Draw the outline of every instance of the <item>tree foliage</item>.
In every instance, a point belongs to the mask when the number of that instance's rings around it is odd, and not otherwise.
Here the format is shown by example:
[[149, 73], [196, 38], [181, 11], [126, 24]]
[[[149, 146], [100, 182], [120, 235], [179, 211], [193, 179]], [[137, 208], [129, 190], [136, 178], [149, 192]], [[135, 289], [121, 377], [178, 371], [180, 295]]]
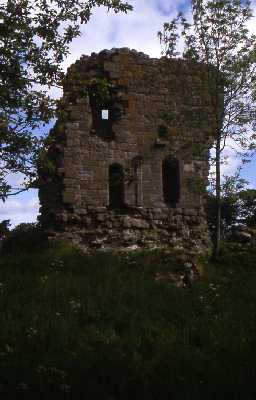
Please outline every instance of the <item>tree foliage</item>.
[[[241, 177], [241, 167], [239, 167], [236, 172], [232, 175], [224, 175], [222, 180], [221, 187], [222, 196], [221, 197], [221, 209], [222, 213], [221, 224], [221, 236], [225, 236], [225, 232], [229, 231], [232, 226], [241, 223], [247, 223], [241, 219], [241, 214], [244, 210], [244, 208], [240, 201], [240, 194], [243, 192], [247, 192], [247, 187], [248, 183], [245, 179]], [[208, 224], [214, 238], [216, 228], [215, 230], [216, 218], [216, 204], [215, 185], [214, 181], [209, 180], [212, 185], [209, 190], [206, 197], [206, 207]]]
[[9, 227], [10, 229], [10, 220], [4, 220], [0, 222], [0, 240], [3, 240], [9, 233], [10, 231]]
[[[255, 150], [256, 106], [256, 36], [249, 33], [248, 22], [253, 18], [250, 1], [234, 0], [191, 0], [192, 10], [192, 23], [188, 22], [181, 12], [169, 23], [164, 24], [163, 31], [159, 33], [160, 40], [163, 46], [164, 54], [168, 57], [175, 57], [180, 56], [187, 61], [204, 63], [209, 72], [215, 69], [215, 82], [211, 89], [212, 102], [215, 113], [216, 127], [214, 137], [214, 154], [216, 185], [215, 184], [216, 211], [215, 224], [216, 228], [215, 257], [218, 258], [221, 221], [221, 172], [222, 152], [227, 144], [233, 140], [246, 151]], [[181, 54], [177, 49], [182, 48]]]
[[244, 224], [249, 227], [256, 227], [256, 190], [254, 189], [246, 189], [248, 190], [244, 190], [239, 193], [239, 209], [240, 221]]
[[[246, 188], [235, 194], [229, 194], [221, 197], [221, 203], [222, 212], [221, 227], [221, 234], [223, 238], [228, 231], [229, 232], [232, 226], [240, 225], [256, 228], [256, 190]], [[214, 193], [207, 193], [207, 219], [210, 230], [214, 238], [215, 230], [215, 207], [216, 199]]]
[[60, 86], [63, 76], [61, 65], [69, 50], [69, 46], [73, 39], [80, 35], [80, 27], [89, 21], [92, 12], [95, 7], [104, 6], [116, 12], [126, 12], [132, 8], [129, 4], [120, 0], [0, 0], [0, 160], [0, 196], [3, 200], [11, 192], [11, 188], [6, 179], [10, 172], [20, 172], [26, 175], [29, 183], [33, 180], [36, 174], [34, 166], [38, 148], [43, 144], [41, 139], [32, 134], [42, 123], [47, 124], [55, 114], [56, 102], [47, 94], [50, 87]]

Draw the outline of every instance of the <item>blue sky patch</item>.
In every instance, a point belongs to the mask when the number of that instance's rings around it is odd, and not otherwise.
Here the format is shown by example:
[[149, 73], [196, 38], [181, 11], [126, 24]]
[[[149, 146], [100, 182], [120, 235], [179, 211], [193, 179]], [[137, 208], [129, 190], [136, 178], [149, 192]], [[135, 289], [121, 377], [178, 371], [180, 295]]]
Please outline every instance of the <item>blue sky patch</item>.
[[180, 11], [184, 13], [186, 13], [188, 10], [190, 6], [190, 3], [186, 0], [182, 0], [174, 2], [171, 2], [167, 0], [153, 0], [153, 3], [158, 11], [164, 16], [168, 17], [172, 16], [173, 11], [177, 8]]

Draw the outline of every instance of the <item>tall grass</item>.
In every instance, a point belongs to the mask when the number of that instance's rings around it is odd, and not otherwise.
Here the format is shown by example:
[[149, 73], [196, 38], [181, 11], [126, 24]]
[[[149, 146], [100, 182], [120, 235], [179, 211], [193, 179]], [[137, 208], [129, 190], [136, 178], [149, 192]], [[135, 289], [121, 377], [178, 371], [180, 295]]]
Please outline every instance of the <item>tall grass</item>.
[[[256, 347], [255, 335], [256, 309], [256, 249], [225, 245], [221, 265], [206, 264], [204, 276], [190, 289], [175, 288], [168, 274], [179, 267], [173, 256], [156, 252], [129, 254], [98, 254], [87, 256], [70, 249], [45, 250], [40, 253], [1, 257], [0, 266], [0, 398], [48, 399], [52, 398], [75, 399], [191, 399], [256, 399], [256, 371], [255, 367]], [[160, 272], [164, 279], [156, 279]]]

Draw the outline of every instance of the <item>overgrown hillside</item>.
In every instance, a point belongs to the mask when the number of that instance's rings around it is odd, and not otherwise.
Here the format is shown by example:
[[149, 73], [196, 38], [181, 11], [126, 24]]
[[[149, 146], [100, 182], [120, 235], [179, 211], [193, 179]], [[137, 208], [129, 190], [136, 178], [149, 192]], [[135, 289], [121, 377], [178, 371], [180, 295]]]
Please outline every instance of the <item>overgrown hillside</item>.
[[190, 288], [178, 288], [174, 286], [171, 273], [179, 268], [172, 255], [158, 252], [123, 254], [101, 254], [86, 256], [69, 249], [47, 250], [33, 254], [10, 256], [2, 256], [0, 263], [0, 381], [1, 399], [57, 399], [167, 399], [256, 399], [256, 371], [255, 367], [256, 349], [256, 248], [242, 247], [238, 245], [224, 244], [221, 263], [217, 266], [207, 262], [204, 266], [205, 274]]

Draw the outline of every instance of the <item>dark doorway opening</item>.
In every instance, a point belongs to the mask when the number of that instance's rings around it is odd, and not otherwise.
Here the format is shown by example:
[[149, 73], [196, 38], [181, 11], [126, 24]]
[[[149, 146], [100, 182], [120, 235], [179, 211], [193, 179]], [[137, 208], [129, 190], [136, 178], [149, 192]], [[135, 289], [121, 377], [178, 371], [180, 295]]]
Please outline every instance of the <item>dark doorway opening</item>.
[[172, 157], [168, 157], [163, 161], [162, 166], [162, 175], [163, 193], [164, 201], [168, 206], [172, 207], [176, 207], [176, 206], [180, 199], [180, 175], [179, 162], [176, 158]]
[[109, 166], [109, 204], [110, 208], [115, 209], [123, 209], [125, 205], [124, 200], [124, 173], [123, 168], [120, 164], [116, 163], [113, 164]]

